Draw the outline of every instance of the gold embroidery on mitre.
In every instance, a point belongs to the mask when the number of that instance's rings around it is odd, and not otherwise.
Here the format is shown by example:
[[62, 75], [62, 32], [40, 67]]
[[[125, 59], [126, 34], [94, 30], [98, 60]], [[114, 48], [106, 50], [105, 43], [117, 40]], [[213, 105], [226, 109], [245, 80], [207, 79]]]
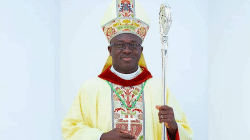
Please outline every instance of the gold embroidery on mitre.
[[[111, 39], [116, 36], [123, 33], [131, 33], [136, 35], [142, 39], [142, 41], [143, 41], [149, 29], [149, 25], [138, 18], [136, 17], [135, 8], [136, 10], [135, 0], [115, 0], [116, 5], [110, 5], [109, 10], [108, 8], [109, 13], [104, 16], [112, 16], [112, 12], [109, 12], [111, 11], [116, 12], [117, 16], [112, 19], [113, 20], [107, 21], [106, 20], [106, 24], [102, 25], [102, 28], [104, 33], [107, 38], [107, 39], [110, 44]], [[116, 6], [116, 8], [114, 8], [112, 7]], [[143, 10], [139, 10], [140, 12]], [[116, 9], [116, 11], [112, 11], [115, 10]], [[144, 15], [147, 13], [143, 14]]]

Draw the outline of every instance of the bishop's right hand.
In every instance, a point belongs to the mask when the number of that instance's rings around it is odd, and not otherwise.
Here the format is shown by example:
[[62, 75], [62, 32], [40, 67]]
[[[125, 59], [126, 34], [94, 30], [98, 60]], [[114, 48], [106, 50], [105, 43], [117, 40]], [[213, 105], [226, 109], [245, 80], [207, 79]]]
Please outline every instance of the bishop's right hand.
[[116, 128], [106, 133], [103, 133], [101, 136], [100, 140], [128, 140], [132, 139], [131, 140], [135, 139], [135, 136], [129, 134], [128, 132], [118, 128]]

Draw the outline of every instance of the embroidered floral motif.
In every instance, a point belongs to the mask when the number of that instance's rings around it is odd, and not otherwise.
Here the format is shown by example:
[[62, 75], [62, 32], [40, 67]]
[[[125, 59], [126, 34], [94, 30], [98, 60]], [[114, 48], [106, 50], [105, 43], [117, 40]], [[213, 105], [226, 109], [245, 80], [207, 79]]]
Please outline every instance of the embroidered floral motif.
[[142, 27], [137, 30], [137, 34], [138, 34], [143, 37], [147, 36], [146, 35], [146, 28]]
[[[142, 39], [142, 41], [143, 41], [149, 29], [149, 24], [150, 24], [148, 19], [146, 19], [146, 13], [138, 7], [140, 9], [136, 10], [135, 0], [116, 0], [115, 8], [113, 7], [111, 8], [112, 12], [108, 10], [109, 11], [105, 14], [105, 17], [108, 16], [112, 17], [112, 19], [108, 18], [105, 18], [102, 20], [106, 22], [101, 22], [103, 31], [109, 43], [110, 43], [111, 39], [117, 35], [124, 33], [131, 33], [136, 35]], [[141, 19], [145, 19], [145, 22], [144, 20], [142, 21]], [[141, 14], [139, 14], [135, 13], [137, 12]], [[112, 14], [110, 15], [106, 15], [107, 14]]]
[[135, 90], [133, 92], [134, 95], [138, 95], [140, 91], [138, 88], [135, 88]]
[[132, 1], [133, 0], [118, 0], [118, 5], [119, 17], [134, 17], [133, 10], [134, 12], [133, 7], [134, 7]]
[[116, 119], [120, 118], [120, 114], [118, 113], [114, 113], [114, 119]]
[[137, 118], [138, 116], [138, 119], [143, 120], [143, 114], [138, 114]]
[[109, 42], [113, 37], [114, 36], [121, 33], [131, 33], [135, 34], [141, 38], [143, 41], [149, 29], [149, 27], [148, 25], [143, 23], [138, 19], [134, 18], [130, 19], [120, 19], [118, 18], [109, 23], [104, 26], [103, 27], [103, 31], [107, 38]]
[[113, 100], [115, 101], [119, 101], [119, 97], [115, 94], [113, 96]]
[[144, 101], [143, 100], [143, 98], [141, 97], [137, 100], [140, 102]]
[[[128, 109], [122, 104], [120, 100], [114, 92], [113, 93], [113, 101], [114, 111], [113, 109], [114, 115], [114, 128], [121, 128], [128, 131], [129, 133], [135, 136], [136, 136], [136, 140], [144, 139], [143, 138], [143, 112], [143, 99], [141, 95], [140, 97], [136, 104], [132, 109]], [[131, 106], [133, 102], [137, 99], [138, 95], [138, 92], [142, 89], [141, 85], [134, 86], [128, 87], [121, 86], [119, 85], [115, 85], [113, 84], [114, 89], [118, 92], [119, 92], [120, 95], [127, 105], [127, 106]], [[131, 119], [131, 129], [129, 132], [128, 129], [128, 120], [126, 120], [130, 117]]]

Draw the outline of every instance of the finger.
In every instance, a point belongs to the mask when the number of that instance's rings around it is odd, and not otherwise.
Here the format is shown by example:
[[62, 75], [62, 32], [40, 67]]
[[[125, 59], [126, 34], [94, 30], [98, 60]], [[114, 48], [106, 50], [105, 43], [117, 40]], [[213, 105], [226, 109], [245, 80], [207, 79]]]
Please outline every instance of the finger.
[[160, 107], [160, 110], [167, 110], [172, 109], [172, 108], [166, 105], [164, 105]]
[[119, 128], [115, 128], [117, 132], [122, 133], [128, 134], [128, 132], [123, 129]]
[[168, 115], [170, 112], [171, 114], [171, 112], [164, 110], [165, 111], [161, 110], [158, 112], [158, 116], [163, 115]]
[[174, 116], [174, 112], [170, 110], [166, 110], [162, 111], [159, 111], [158, 116], [165, 115], [170, 115]]
[[163, 115], [170, 115], [174, 116], [174, 112], [171, 110], [161, 110], [158, 112], [158, 116]]
[[155, 108], [159, 110], [161, 106], [162, 105], [156, 105]]
[[[160, 117], [160, 118], [167, 119], [167, 118], [170, 119], [174, 119], [175, 118], [174, 115], [170, 114], [166, 114], [168, 115], [165, 114], [158, 117]], [[162, 116], [163, 117], [161, 117], [161, 116]]]
[[124, 130], [120, 130], [120, 132], [126, 134], [130, 134], [128, 132]]
[[159, 119], [165, 119], [171, 116], [167, 115], [163, 115], [163, 114], [159, 116]]
[[163, 118], [159, 119], [160, 124], [161, 123], [163, 122], [170, 123], [174, 121], [174, 119], [173, 118], [167, 117], [168, 118]]
[[168, 123], [168, 119], [160, 119], [159, 122], [161, 123], [165, 122], [163, 123]]
[[130, 139], [135, 139], [135, 136], [134, 136], [130, 134], [124, 134], [124, 133], [120, 135], [121, 138]]

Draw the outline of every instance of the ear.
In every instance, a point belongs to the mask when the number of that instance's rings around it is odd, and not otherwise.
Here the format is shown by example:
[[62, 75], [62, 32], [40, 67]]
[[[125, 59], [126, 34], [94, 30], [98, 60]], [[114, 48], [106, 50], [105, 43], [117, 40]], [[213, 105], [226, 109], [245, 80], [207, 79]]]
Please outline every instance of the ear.
[[143, 51], [143, 46], [141, 46], [141, 54]]
[[111, 56], [111, 48], [112, 50], [111, 46], [108, 46], [109, 55]]

